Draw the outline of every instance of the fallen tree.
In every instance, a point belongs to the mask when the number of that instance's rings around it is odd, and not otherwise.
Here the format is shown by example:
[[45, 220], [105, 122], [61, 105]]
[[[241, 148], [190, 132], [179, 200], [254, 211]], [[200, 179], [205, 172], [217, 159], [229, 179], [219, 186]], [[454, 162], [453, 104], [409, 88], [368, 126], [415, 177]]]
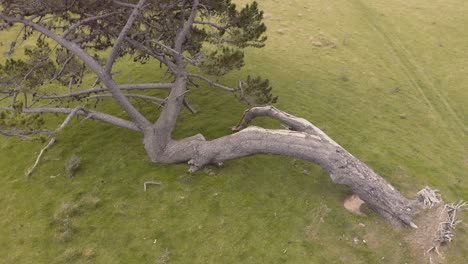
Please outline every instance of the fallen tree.
[[[239, 10], [231, 1], [204, 0], [128, 1], [74, 1], [38, 0], [34, 1], [2, 0], [0, 4], [4, 8], [0, 13], [0, 29], [9, 30], [16, 24], [21, 25], [17, 39], [11, 45], [11, 55], [17, 50], [18, 39], [37, 39], [37, 48], [26, 50], [27, 61], [10, 59], [0, 68], [0, 93], [4, 94], [3, 100], [11, 100], [9, 105], [0, 108], [15, 117], [32, 114], [36, 119], [41, 118], [34, 114], [50, 113], [83, 116], [135, 131], [144, 135], [144, 147], [150, 160], [155, 163], [186, 163], [190, 165], [189, 171], [194, 172], [207, 165], [259, 154], [271, 154], [288, 156], [303, 159], [317, 164], [329, 173], [333, 182], [346, 186], [372, 209], [395, 225], [417, 227], [413, 221], [417, 202], [404, 197], [396, 188], [351, 154], [311, 123], [268, 105], [276, 102], [268, 81], [258, 77], [248, 77], [237, 86], [232, 88], [216, 82], [213, 77], [221, 76], [244, 65], [244, 56], [242, 49], [249, 47], [259, 48], [264, 46], [266, 28], [262, 21], [262, 13], [255, 2]], [[200, 134], [177, 140], [171, 137], [180, 112], [185, 107], [195, 112], [185, 97], [191, 86], [197, 86], [200, 81], [232, 93], [252, 107], [246, 111], [231, 135], [208, 141]], [[157, 60], [173, 79], [171, 83], [123, 84], [116, 83], [112, 69], [117, 59], [129, 55], [137, 62], [144, 63], [149, 60]], [[85, 99], [94, 100], [112, 97], [129, 116], [125, 119], [81, 106], [76, 108], [50, 107], [51, 103], [80, 102]], [[150, 122], [134, 104], [131, 100], [139, 100], [160, 104], [162, 110], [156, 122]], [[266, 116], [278, 120], [290, 129], [279, 130], [249, 126], [250, 122], [258, 116]], [[81, 82], [87, 70], [96, 76], [96, 83], [88, 89], [73, 91], [74, 85]], [[138, 93], [153, 89], [163, 89], [169, 92], [165, 99]], [[51, 84], [63, 87], [61, 94], [49, 94], [42, 86]], [[100, 57], [100, 51], [111, 50], [106, 58]], [[44, 106], [35, 106], [42, 102]]]

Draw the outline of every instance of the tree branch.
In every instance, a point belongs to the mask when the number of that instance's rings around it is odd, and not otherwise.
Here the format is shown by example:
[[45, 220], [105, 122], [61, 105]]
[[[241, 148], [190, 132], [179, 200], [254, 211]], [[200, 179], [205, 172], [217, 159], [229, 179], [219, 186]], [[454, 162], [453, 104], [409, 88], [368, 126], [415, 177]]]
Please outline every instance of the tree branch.
[[74, 116], [81, 110], [81, 111], [86, 112], [86, 111], [83, 107], [79, 106], [75, 108], [69, 113], [69, 114], [62, 124], [53, 132], [56, 134], [57, 134], [63, 130], [69, 123]]
[[[49, 142], [40, 152], [34, 164], [28, 171], [26, 175], [29, 177], [30, 176], [31, 176], [33, 172], [39, 163], [45, 151], [49, 149], [56, 141], [56, 137], [53, 137]], [[84, 108], [80, 107], [76, 107], [76, 108], [72, 110], [64, 121], [54, 132], [54, 134], [58, 134], [60, 132], [68, 125], [71, 120], [80, 110], [85, 111]]]
[[192, 73], [189, 73], [188, 76], [190, 77], [194, 77], [202, 80], [206, 82], [215, 87], [220, 88], [227, 91], [232, 92], [234, 92], [238, 90], [239, 89], [236, 89], [225, 86], [213, 81], [210, 79], [201, 75], [196, 74]]
[[187, 22], [183, 28], [179, 31], [176, 37], [174, 44], [174, 50], [175, 50], [180, 53], [183, 53], [182, 46], [195, 20], [199, 3], [199, 0], [194, 0], [193, 3], [192, 10]]
[[136, 5], [123, 2], [117, 0], [113, 0], [113, 4], [114, 3], [118, 5], [131, 8], [135, 8], [136, 6]]
[[147, 185], [160, 185], [163, 183], [161, 182], [149, 181], [145, 181], [144, 184], [144, 189], [145, 193], [147, 189]]
[[110, 75], [106, 73], [104, 69], [87, 53], [80, 46], [61, 37], [43, 26], [26, 19], [15, 17], [11, 17], [0, 14], [0, 18], [9, 22], [16, 23], [21, 23], [31, 27], [45, 35], [51, 38], [70, 51], [75, 54], [83, 60], [85, 64], [89, 66], [109, 89], [114, 96], [115, 99], [140, 128], [148, 127], [152, 125], [128, 100], [118, 88], [116, 84]]
[[[105, 87], [99, 87], [97, 88], [93, 88], [85, 90], [75, 92], [70, 94], [62, 95], [49, 95], [39, 96], [37, 100], [48, 99], [62, 99], [74, 97], [82, 99], [81, 98], [93, 93], [100, 93], [110, 91]], [[145, 84], [128, 84], [118, 85], [119, 90], [143, 90], [166, 89], [171, 89], [173, 83], [147, 83]]]
[[[123, 119], [107, 114], [100, 112], [87, 110], [83, 108], [76, 111], [76, 115], [83, 116], [87, 119], [92, 119], [102, 121], [119, 127], [126, 128], [138, 132], [142, 132], [142, 130], [134, 123], [130, 121]], [[21, 110], [24, 113], [50, 113], [65, 114], [69, 114], [76, 109], [70, 108], [48, 108], [42, 107], [40, 108], [29, 108]]]
[[233, 128], [233, 131], [238, 132], [245, 128], [249, 125], [251, 121], [257, 117], [263, 116], [267, 116], [275, 119], [290, 127], [291, 129], [296, 131], [305, 132], [319, 137], [324, 140], [325, 140], [334, 145], [339, 146], [339, 145], [321, 130], [317, 127], [312, 124], [304, 118], [299, 118], [278, 109], [272, 106], [266, 106], [262, 107], [254, 107], [245, 111], [241, 120], [237, 126]]
[[18, 137], [22, 139], [23, 140], [29, 140], [28, 136], [36, 134], [45, 134], [43, 133], [49, 134], [52, 132], [48, 130], [37, 129], [29, 130], [25, 130], [16, 128], [2, 127], [0, 125], [0, 135], [11, 137]]
[[14, 41], [12, 42], [11, 42], [9, 51], [7, 53], [8, 55], [12, 55], [14, 53], [17, 43], [18, 40], [23, 31], [26, 27], [23, 25], [21, 29], [18, 32], [16, 36]]
[[29, 104], [28, 100], [28, 96], [26, 92], [23, 92], [23, 108], [28, 108], [28, 104]]
[[53, 137], [46, 146], [42, 149], [41, 150], [35, 161], [34, 165], [30, 168], [26, 174], [27, 177], [30, 177], [35, 169], [39, 163], [41, 159], [45, 152], [46, 151], [53, 145], [56, 141], [55, 137]]
[[79, 21], [76, 23], [72, 25], [66, 30], [62, 33], [61, 37], [65, 38], [66, 36], [76, 29], [82, 25], [86, 24], [90, 22], [105, 18], [117, 14], [117, 12], [112, 12], [114, 13], [109, 13], [107, 14], [90, 17], [87, 18]]
[[105, 68], [106, 73], [110, 74], [115, 61], [121, 47], [129, 30], [131, 29], [135, 21], [139, 14], [140, 10], [144, 4], [146, 0], [140, 0], [136, 6], [134, 8], [126, 24], [120, 33], [118, 37], [115, 42], [110, 54], [106, 63]]
[[[183, 56], [177, 55], [175, 58], [175, 67], [171, 69], [175, 76], [174, 85], [170, 92], [165, 105], [159, 117], [153, 126], [153, 130], [157, 134], [147, 137], [145, 133], [145, 137], [144, 142], [151, 141], [154, 142], [147, 144], [154, 144], [154, 148], [152, 151], [157, 155], [164, 155], [164, 152], [167, 148], [169, 143], [171, 142], [172, 132], [174, 128], [178, 117], [183, 106], [185, 97], [184, 96], [187, 90], [187, 74], [186, 65], [183, 60]], [[183, 45], [191, 29], [196, 16], [199, 3], [199, 0], [193, 0], [192, 10], [187, 22], [177, 33], [174, 42], [174, 50], [181, 54], [184, 52]], [[181, 20], [185, 20], [184, 15]]]
[[15, 91], [12, 96], [12, 100], [10, 106], [12, 108], [14, 108], [16, 103], [17, 97], [19, 93], [18, 91]]
[[146, 46], [139, 42], [128, 37], [124, 39], [134, 48], [139, 50], [143, 52], [156, 59], [167, 66], [174, 72], [175, 72], [176, 65], [172, 62], [163, 56], [156, 53], [152, 50]]
[[182, 53], [177, 51], [166, 45], [160, 42], [153, 40], [151, 40], [151, 42], [157, 45], [162, 47], [172, 53], [173, 55], [180, 56], [190, 63], [190, 64], [195, 65], [196, 65], [195, 61], [192, 59], [186, 56]]
[[0, 97], [0, 102], [12, 96], [11, 94], [7, 94], [7, 95], [1, 98]]
[[205, 25], [206, 25], [210, 26], [219, 30], [227, 30], [228, 28], [227, 26], [223, 26], [207, 21], [194, 21], [194, 24]]
[[197, 112], [189, 103], [184, 97], [183, 103], [184, 105], [192, 114], [196, 114]]
[[61, 68], [48, 82], [49, 83], [53, 82], [54, 80], [58, 79], [65, 69], [66, 67], [70, 62], [73, 58], [73, 54], [72, 56], [70, 56], [66, 59]]
[[18, 85], [21, 86], [27, 80], [30, 75], [34, 73], [37, 69], [44, 65], [47, 61], [47, 57], [43, 57], [45, 58], [42, 58], [34, 65], [33, 66], [23, 77], [23, 78], [20, 84]]
[[[137, 94], [124, 94], [128, 97], [141, 99], [147, 101], [152, 101], [157, 103], [161, 106], [164, 106], [167, 100], [165, 99], [158, 98], [153, 96], [149, 96]], [[185, 98], [183, 102], [183, 103], [186, 108], [193, 114], [196, 114], [197, 112], [188, 102]], [[98, 94], [100, 95], [90, 96], [85, 98], [87, 99], [104, 98], [108, 97], [112, 97], [112, 95], [110, 94]]]
[[[132, 98], [138, 98], [144, 100], [156, 102], [162, 106], [163, 104], [164, 106], [165, 100], [163, 99], [152, 96], [149, 96], [137, 94], [125, 94], [125, 96]], [[98, 95], [97, 95], [86, 97], [86, 99], [92, 99], [99, 98], [112, 97], [112, 95], [110, 94], [100, 94]]]

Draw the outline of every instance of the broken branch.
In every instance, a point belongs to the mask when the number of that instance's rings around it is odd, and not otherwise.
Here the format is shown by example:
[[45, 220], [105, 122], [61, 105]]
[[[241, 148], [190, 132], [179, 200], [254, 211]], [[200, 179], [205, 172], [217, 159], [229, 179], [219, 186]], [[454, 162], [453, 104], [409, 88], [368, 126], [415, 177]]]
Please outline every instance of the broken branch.
[[39, 163], [41, 159], [44, 154], [44, 152], [50, 148], [55, 142], [56, 140], [54, 136], [49, 142], [40, 152], [34, 164], [28, 171], [26, 174], [26, 176], [30, 177], [35, 169]]
[[211, 80], [210, 79], [205, 77], [201, 75], [190, 73], [187, 75], [190, 77], [194, 77], [204, 81], [215, 87], [220, 88], [227, 91], [232, 92], [236, 91], [238, 89], [230, 88], [228, 87], [220, 84]]
[[160, 185], [163, 183], [161, 182], [149, 181], [145, 181], [144, 184], [144, 189], [145, 193], [147, 189], [147, 185]]

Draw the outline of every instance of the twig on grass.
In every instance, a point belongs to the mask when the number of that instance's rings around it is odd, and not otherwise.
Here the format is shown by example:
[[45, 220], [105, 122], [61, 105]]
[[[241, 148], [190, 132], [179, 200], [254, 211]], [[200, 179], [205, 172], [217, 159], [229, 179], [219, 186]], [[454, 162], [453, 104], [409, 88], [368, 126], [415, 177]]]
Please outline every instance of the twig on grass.
[[45, 151], [49, 149], [55, 142], [56, 140], [54, 136], [49, 142], [40, 152], [34, 164], [28, 171], [26, 175], [29, 177], [30, 177], [35, 169], [39, 163]]
[[147, 189], [147, 185], [160, 185], [163, 183], [161, 182], [149, 181], [145, 181], [144, 184], [144, 189], [145, 193]]
[[[35, 169], [38, 165], [40, 161], [46, 150], [53, 146], [53, 145], [56, 141], [56, 137], [52, 137], [48, 144], [41, 150], [34, 164], [28, 171], [26, 174], [27, 177], [30, 177]], [[81, 110], [84, 111], [83, 107], [78, 106], [70, 113], [64, 121], [54, 132], [54, 134], [58, 134], [60, 132], [69, 124], [71, 120], [77, 113], [77, 112]]]

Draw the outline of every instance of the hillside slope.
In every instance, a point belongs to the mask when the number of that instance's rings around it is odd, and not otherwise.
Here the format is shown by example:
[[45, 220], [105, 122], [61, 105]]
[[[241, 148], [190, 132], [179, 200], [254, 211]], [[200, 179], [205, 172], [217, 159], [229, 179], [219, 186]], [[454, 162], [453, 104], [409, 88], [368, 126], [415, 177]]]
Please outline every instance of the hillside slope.
[[[228, 162], [221, 168], [211, 168], [195, 175], [187, 175], [187, 165], [153, 165], [146, 158], [140, 136], [135, 133], [93, 121], [80, 122], [76, 119], [58, 138], [57, 144], [49, 151], [33, 176], [28, 179], [23, 176], [44, 144], [0, 137], [0, 262], [9, 263], [417, 263], [424, 263], [411, 249], [411, 242], [404, 239], [408, 230], [396, 230], [369, 211], [366, 216], [353, 216], [341, 206], [347, 189], [334, 185], [322, 169], [305, 162], [282, 157], [260, 156]], [[247, 74], [260, 74], [270, 79], [279, 98], [278, 107], [311, 121], [410, 197], [426, 185], [440, 190], [446, 200], [468, 199], [467, 107], [468, 101], [468, 36], [466, 32], [468, 7], [463, 0], [408, 1], [360, 0], [307, 1], [303, 0], [280, 1], [260, 0], [259, 4], [264, 9], [269, 38], [265, 49], [248, 51], [246, 68], [225, 78], [225, 83], [232, 84]], [[202, 132], [208, 139], [227, 134], [239, 119], [244, 109], [233, 96], [209, 87], [202, 87], [190, 93], [189, 100], [199, 112], [196, 116], [184, 111], [176, 132], [180, 137]], [[154, 82], [163, 77], [157, 64], [138, 66], [122, 60], [117, 66], [119, 81]], [[448, 263], [461, 263], [468, 258], [468, 225], [461, 223], [453, 244], [444, 253]], [[66, 177], [65, 164], [74, 155], [81, 157], [81, 166], [73, 180]], [[122, 111], [109, 101], [100, 105], [101, 109], [117, 113]], [[142, 184], [148, 180], [162, 181], [162, 186], [152, 186], [144, 193]], [[14, 34], [1, 34], [0, 39], [3, 51]], [[53, 127], [61, 119], [48, 115], [47, 124]], [[146, 112], [156, 118], [155, 106], [145, 106]], [[261, 119], [260, 124], [275, 127], [279, 124]], [[354, 245], [354, 237], [367, 242]]]

